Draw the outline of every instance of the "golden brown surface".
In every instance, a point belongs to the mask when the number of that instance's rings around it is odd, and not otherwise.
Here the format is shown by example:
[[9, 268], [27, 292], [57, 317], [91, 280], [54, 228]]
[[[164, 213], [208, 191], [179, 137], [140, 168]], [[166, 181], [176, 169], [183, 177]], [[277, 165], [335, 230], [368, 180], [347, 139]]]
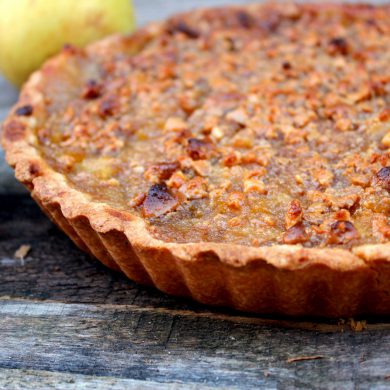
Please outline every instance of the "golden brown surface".
[[[118, 40], [117, 46], [100, 52], [65, 49], [63, 69], [50, 72], [50, 65], [45, 70], [46, 112], [32, 112], [29, 106], [20, 105], [15, 114], [36, 122], [36, 133], [41, 153], [58, 172], [65, 173], [74, 187], [116, 208], [134, 212], [148, 220], [150, 230], [154, 236], [169, 242], [225, 242], [255, 246], [282, 244], [300, 244], [310, 247], [352, 247], [360, 244], [388, 242], [390, 236], [389, 213], [390, 165], [388, 149], [390, 145], [390, 8], [283, 5], [201, 11], [178, 17], [139, 34], [139, 39], [127, 46], [126, 39]], [[18, 134], [17, 122], [12, 132]]]

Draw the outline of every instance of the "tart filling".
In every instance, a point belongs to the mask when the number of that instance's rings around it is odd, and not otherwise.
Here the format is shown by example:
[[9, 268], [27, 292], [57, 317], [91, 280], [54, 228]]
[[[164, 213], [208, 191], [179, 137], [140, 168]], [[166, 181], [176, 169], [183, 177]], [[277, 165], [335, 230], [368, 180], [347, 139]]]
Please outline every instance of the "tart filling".
[[152, 236], [168, 242], [213, 242], [260, 246], [286, 244], [310, 247], [351, 247], [363, 244], [388, 242], [390, 237], [390, 15], [389, 8], [290, 6], [258, 6], [201, 12], [176, 17], [155, 27], [159, 32], [128, 47], [124, 41], [104, 52], [84, 51], [68, 47], [64, 49], [61, 73], [53, 72], [47, 66], [44, 87], [46, 102], [44, 111], [34, 112], [32, 106], [20, 104], [14, 113], [35, 126], [36, 141], [40, 153], [53, 169], [65, 175], [72, 186], [96, 200], [143, 217]]

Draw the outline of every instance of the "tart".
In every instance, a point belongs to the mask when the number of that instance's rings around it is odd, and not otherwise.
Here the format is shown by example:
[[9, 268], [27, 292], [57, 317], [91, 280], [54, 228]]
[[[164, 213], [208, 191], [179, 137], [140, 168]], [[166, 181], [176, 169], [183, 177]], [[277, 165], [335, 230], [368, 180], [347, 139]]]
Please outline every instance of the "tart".
[[190, 297], [202, 303], [255, 312], [329, 317], [390, 314], [390, 6], [358, 5], [268, 4], [193, 11], [146, 27], [129, 36], [112, 36], [83, 49], [66, 46], [61, 53], [47, 62], [24, 86], [19, 100], [4, 123], [2, 139], [8, 161], [42, 209], [81, 248], [112, 269], [124, 272], [129, 278], [171, 294]]

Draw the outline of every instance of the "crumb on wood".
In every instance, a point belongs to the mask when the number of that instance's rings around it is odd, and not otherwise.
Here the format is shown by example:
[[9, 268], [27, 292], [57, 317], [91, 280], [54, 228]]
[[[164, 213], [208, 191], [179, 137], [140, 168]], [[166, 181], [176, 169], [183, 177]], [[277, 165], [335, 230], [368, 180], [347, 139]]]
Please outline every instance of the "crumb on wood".
[[299, 362], [300, 361], [315, 360], [324, 359], [325, 357], [326, 356], [319, 355], [316, 355], [312, 356], [300, 356], [289, 358], [287, 359], [287, 363]]
[[360, 332], [366, 329], [367, 329], [367, 321], [365, 320], [356, 320], [352, 318], [351, 318], [347, 320], [343, 319], [340, 319], [337, 324], [340, 328], [340, 331], [343, 332], [348, 328], [353, 331], [356, 332]]
[[269, 377], [270, 373], [269, 371], [264, 371], [263, 373], [264, 377]]
[[23, 244], [15, 251], [14, 256], [15, 258], [20, 260], [24, 260], [27, 255], [30, 251], [31, 250], [31, 246], [29, 245]]
[[360, 332], [366, 329], [367, 327], [367, 323], [365, 320], [357, 321], [353, 319], [350, 319], [349, 322], [350, 329], [356, 332]]

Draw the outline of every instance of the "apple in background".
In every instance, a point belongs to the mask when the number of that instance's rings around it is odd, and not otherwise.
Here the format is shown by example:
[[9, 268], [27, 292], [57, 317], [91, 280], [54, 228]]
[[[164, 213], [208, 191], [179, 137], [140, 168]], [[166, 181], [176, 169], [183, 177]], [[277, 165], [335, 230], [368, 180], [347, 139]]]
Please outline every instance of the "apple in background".
[[58, 52], [65, 43], [71, 43], [79, 47], [110, 34], [118, 32], [129, 32], [134, 29], [135, 23], [132, 2], [128, 0], [0, 0], [0, 70], [7, 79], [17, 86], [21, 85], [33, 71], [40, 67], [44, 60]]

